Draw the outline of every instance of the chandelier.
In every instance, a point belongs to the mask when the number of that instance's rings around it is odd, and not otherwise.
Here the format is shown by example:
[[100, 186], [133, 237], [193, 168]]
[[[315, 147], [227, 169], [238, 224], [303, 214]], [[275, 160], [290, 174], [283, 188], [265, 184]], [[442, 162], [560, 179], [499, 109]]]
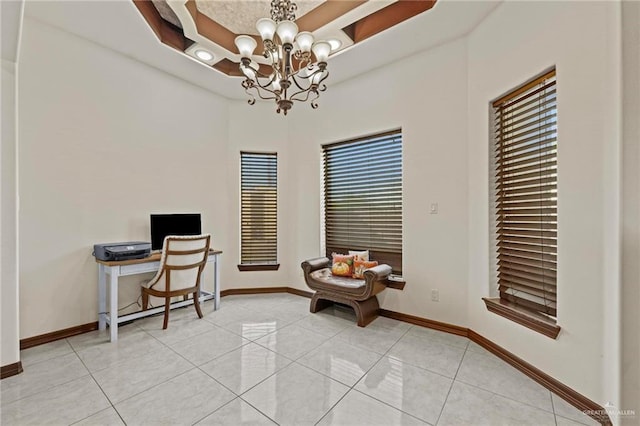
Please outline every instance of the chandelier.
[[314, 36], [309, 32], [299, 32], [295, 20], [296, 4], [289, 0], [271, 0], [271, 18], [262, 18], [257, 21], [256, 26], [263, 43], [263, 56], [271, 70], [262, 72], [259, 64], [251, 58], [257, 46], [257, 40], [247, 34], [236, 37], [235, 42], [241, 57], [240, 70], [246, 78], [242, 81], [242, 86], [249, 97], [248, 104], [254, 105], [257, 97], [264, 100], [274, 100], [277, 105], [277, 112], [286, 115], [293, 105], [294, 101], [305, 102], [309, 101], [313, 109], [318, 107], [317, 100], [326, 87], [323, 83], [328, 76], [327, 61], [332, 46], [326, 41], [314, 41]]

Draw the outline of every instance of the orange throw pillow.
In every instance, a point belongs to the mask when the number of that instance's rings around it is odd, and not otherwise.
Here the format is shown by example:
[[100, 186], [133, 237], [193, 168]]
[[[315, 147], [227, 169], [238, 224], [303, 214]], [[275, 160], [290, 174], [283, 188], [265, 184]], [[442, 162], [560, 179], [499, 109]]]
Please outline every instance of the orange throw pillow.
[[377, 261], [366, 261], [356, 260], [354, 263], [354, 272], [352, 276], [353, 278], [362, 279], [365, 270], [379, 265]]
[[333, 275], [340, 276], [345, 276], [350, 277], [353, 275], [354, 255], [344, 255], [333, 253], [332, 255], [333, 261], [331, 270]]

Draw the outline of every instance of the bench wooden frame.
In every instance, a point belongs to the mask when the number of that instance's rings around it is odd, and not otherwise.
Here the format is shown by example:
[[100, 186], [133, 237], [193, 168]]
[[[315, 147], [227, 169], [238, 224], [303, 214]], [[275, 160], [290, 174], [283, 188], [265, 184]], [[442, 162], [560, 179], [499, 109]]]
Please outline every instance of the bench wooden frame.
[[358, 280], [345, 277], [332, 277], [331, 281], [322, 279], [312, 272], [328, 268], [327, 277], [330, 273], [331, 259], [324, 257], [304, 261], [301, 265], [307, 285], [315, 291], [310, 304], [310, 312], [315, 313], [330, 306], [335, 302], [351, 306], [355, 311], [358, 326], [364, 327], [378, 317], [379, 305], [376, 295], [385, 289], [388, 283], [387, 277], [392, 273], [392, 268], [385, 264], [379, 265], [364, 272], [364, 284], [359, 286], [355, 285], [340, 285], [340, 280], [346, 284], [352, 279], [356, 285]]

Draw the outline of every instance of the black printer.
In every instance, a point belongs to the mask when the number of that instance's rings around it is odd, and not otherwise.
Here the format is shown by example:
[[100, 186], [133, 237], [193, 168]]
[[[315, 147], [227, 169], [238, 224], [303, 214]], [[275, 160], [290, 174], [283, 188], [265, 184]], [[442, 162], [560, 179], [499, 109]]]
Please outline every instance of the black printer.
[[141, 259], [150, 256], [151, 252], [151, 243], [138, 241], [131, 242], [94, 244], [94, 250], [93, 254], [97, 260], [108, 261], [119, 261], [137, 259]]

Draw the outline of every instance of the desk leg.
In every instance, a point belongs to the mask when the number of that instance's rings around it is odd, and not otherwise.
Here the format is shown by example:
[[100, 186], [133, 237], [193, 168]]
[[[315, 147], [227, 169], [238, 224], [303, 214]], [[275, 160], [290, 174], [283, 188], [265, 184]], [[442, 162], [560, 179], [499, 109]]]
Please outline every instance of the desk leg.
[[118, 274], [113, 270], [120, 267], [110, 268], [110, 286], [109, 284], [110, 292], [110, 307], [109, 311], [110, 319], [110, 338], [111, 342], [117, 341], [118, 333]]
[[218, 310], [220, 306], [220, 274], [219, 259], [219, 255], [215, 255], [214, 270], [214, 310]]
[[103, 264], [98, 264], [98, 316], [99, 330], [106, 330], [106, 323], [105, 319], [106, 311], [106, 277], [105, 268]]

